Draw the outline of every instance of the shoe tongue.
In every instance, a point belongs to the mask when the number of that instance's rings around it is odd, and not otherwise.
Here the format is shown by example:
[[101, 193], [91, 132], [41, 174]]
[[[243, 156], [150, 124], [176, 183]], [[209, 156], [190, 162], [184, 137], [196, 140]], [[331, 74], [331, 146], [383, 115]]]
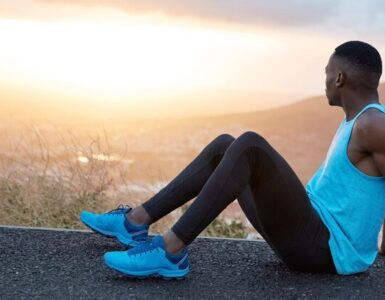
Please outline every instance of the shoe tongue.
[[153, 245], [161, 247], [163, 250], [164, 248], [164, 240], [162, 235], [157, 235], [153, 237], [152, 242]]

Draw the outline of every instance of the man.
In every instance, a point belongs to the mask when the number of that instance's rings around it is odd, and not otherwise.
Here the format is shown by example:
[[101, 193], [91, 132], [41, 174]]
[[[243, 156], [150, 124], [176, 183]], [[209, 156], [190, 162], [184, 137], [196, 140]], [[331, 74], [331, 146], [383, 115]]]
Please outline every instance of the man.
[[[377, 90], [382, 71], [381, 57], [375, 48], [365, 42], [351, 41], [337, 47], [326, 65], [326, 94], [330, 106], [341, 106], [347, 117], [341, 122], [324, 161], [304, 188], [294, 171], [279, 153], [260, 135], [250, 130], [235, 138], [228, 134], [221, 134], [205, 147], [193, 161], [164, 188], [138, 207], [121, 206], [106, 214], [96, 214], [85, 211], [81, 213], [81, 220], [92, 229], [104, 235], [113, 236], [123, 243], [134, 247], [125, 251], [107, 252], [103, 258], [109, 267], [128, 275], [141, 277], [159, 275], [165, 278], [182, 278], [188, 274], [189, 267], [187, 246], [234, 200], [238, 199], [239, 204], [249, 220], [277, 255], [290, 269], [309, 272], [326, 272], [343, 275], [352, 274], [365, 271], [373, 262], [378, 252], [377, 239], [385, 214], [385, 107], [379, 103]], [[148, 238], [148, 226], [196, 196], [195, 201], [166, 234]], [[384, 242], [380, 250], [385, 251]]]
[[[355, 115], [362, 105], [365, 99], [369, 103], [379, 103], [379, 98], [377, 90], [382, 71], [382, 65], [380, 56], [375, 49], [366, 44], [357, 41], [346, 43], [340, 46], [341, 50], [345, 48], [347, 53], [350, 49], [351, 53], [347, 54], [337, 48], [335, 54], [331, 56], [328, 66], [325, 68], [326, 74], [326, 87], [325, 91], [330, 105], [338, 106], [342, 107], [345, 112], [348, 120]], [[385, 176], [385, 115], [376, 109], [371, 109], [357, 120], [352, 132], [350, 142], [348, 153], [349, 159], [356, 167], [364, 173], [370, 176]], [[385, 256], [385, 230], [382, 231], [382, 240], [379, 253]], [[364, 62], [360, 61], [360, 56], [366, 56]], [[349, 65], [349, 61], [357, 63]], [[343, 61], [344, 53], [347, 58]], [[368, 54], [364, 51], [369, 48]], [[343, 94], [338, 95], [338, 91], [342, 92]], [[345, 70], [345, 72], [340, 72], [337, 70]], [[368, 66], [365, 69], [365, 62]], [[346, 89], [347, 85], [351, 89]], [[383, 198], [385, 202], [385, 194]]]

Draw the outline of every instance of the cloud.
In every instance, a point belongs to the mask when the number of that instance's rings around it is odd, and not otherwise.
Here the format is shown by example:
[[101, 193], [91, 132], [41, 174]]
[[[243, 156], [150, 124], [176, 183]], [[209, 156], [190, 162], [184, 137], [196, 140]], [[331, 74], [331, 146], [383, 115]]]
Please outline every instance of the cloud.
[[316, 1], [290, 0], [272, 0], [268, 1], [248, 0], [176, 0], [69, 0], [36, 0], [37, 3], [52, 4], [56, 3], [89, 6], [103, 5], [119, 9], [129, 14], [146, 13], [161, 13], [168, 16], [175, 17], [199, 19], [205, 21], [212, 21], [252, 25], [258, 25], [265, 24], [279, 26], [305, 26], [315, 24], [322, 22], [326, 19], [333, 13], [334, 1], [330, 0]]
[[79, 17], [93, 13], [91, 8], [95, 7], [104, 8], [111, 8], [131, 15], [159, 13], [174, 19], [187, 19], [191, 18], [198, 22], [205, 23], [217, 23], [231, 26], [264, 27], [275, 27], [281, 29], [302, 29], [307, 33], [315, 34], [365, 37], [384, 40], [382, 33], [385, 29], [385, 7], [382, 0], [371, 0], [361, 1], [341, 0], [337, 1], [327, 0], [271, 0], [267, 1], [257, 0], [0, 0], [0, 16], [33, 19], [56, 19], [71, 18], [75, 15]]

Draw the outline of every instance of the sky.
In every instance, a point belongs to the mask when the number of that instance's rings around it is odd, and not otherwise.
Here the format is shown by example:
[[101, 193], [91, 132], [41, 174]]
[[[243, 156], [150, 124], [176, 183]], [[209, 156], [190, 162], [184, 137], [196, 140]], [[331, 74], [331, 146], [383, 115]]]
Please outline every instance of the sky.
[[134, 115], [149, 115], [149, 111], [156, 115], [177, 114], [183, 115], [207, 113], [212, 114], [266, 108], [298, 100], [304, 97], [321, 94], [324, 90], [324, 68], [330, 55], [336, 46], [348, 40], [361, 40], [371, 43], [383, 54], [385, 50], [385, 6], [378, 0], [358, 1], [302, 0], [271, 1], [239, 0], [198, 0], [192, 1], [170, 0], [0, 0], [0, 93], [4, 99], [46, 103], [49, 107], [61, 107], [66, 103], [77, 105], [91, 104], [101, 107], [126, 105]]

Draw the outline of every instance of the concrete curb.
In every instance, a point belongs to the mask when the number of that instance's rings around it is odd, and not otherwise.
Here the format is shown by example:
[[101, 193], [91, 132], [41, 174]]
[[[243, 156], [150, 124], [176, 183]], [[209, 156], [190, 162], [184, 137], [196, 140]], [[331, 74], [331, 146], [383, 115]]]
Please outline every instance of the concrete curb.
[[[41, 227], [31, 227], [27, 226], [9, 225], [0, 225], [0, 228], [16, 229], [31, 230], [44, 230], [48, 231], [67, 232], [72, 232], [89, 233], [93, 233], [93, 231], [89, 229], [73, 229], [63, 228]], [[262, 239], [253, 239], [253, 240], [238, 238], [214, 237], [202, 236], [201, 236], [196, 237], [199, 239], [220, 240], [236, 241], [243, 242], [266, 242]]]

